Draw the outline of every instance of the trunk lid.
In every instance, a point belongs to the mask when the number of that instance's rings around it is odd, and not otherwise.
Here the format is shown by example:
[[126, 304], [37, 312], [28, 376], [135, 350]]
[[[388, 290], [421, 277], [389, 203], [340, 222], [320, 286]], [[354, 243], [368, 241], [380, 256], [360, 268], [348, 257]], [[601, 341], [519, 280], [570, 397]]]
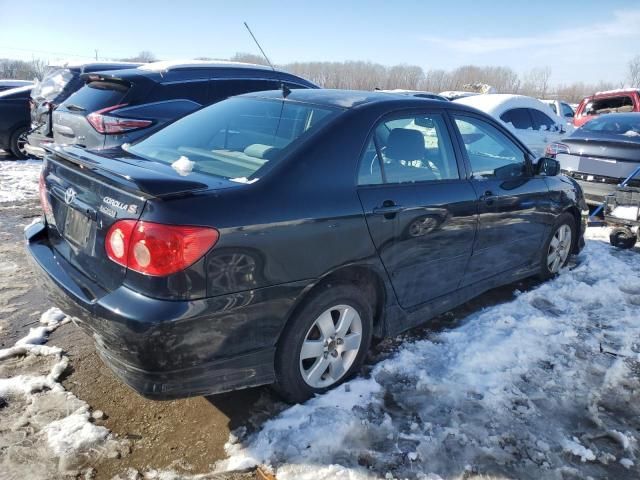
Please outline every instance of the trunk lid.
[[197, 179], [185, 179], [165, 171], [154, 162], [140, 160], [138, 166], [135, 159], [129, 161], [93, 154], [74, 147], [62, 148], [58, 147], [48, 151], [43, 164], [43, 179], [46, 190], [45, 195], [52, 209], [46, 213], [49, 240], [56, 252], [80, 272], [108, 291], [115, 289], [123, 283], [126, 272], [125, 268], [108, 259], [105, 250], [105, 240], [108, 229], [117, 221], [124, 219], [139, 219], [147, 201], [151, 198], [190, 194], [197, 191], [235, 186], [231, 183], [208, 178], [203, 183]]

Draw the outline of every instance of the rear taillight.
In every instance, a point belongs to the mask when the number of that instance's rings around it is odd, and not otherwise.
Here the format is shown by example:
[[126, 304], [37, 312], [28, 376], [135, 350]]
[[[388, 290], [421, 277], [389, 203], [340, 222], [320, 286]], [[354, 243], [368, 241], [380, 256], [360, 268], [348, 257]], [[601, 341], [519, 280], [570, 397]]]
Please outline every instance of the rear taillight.
[[209, 251], [215, 244], [220, 236], [216, 229], [207, 227], [169, 225], [135, 220], [120, 220], [113, 224], [108, 230], [105, 241], [105, 248], [108, 256], [112, 261], [142, 274], [153, 276], [166, 276], [183, 270], [192, 265]]
[[149, 120], [116, 117], [107, 115], [105, 114], [116, 109], [126, 106], [128, 104], [120, 104], [114, 106], [108, 107], [88, 114], [86, 118], [95, 130], [102, 134], [114, 134], [126, 132], [150, 126], [153, 122]]
[[567, 145], [560, 143], [551, 143], [546, 146], [545, 152], [545, 156], [552, 158], [554, 158], [559, 154], [570, 154], [569, 148]]
[[39, 193], [40, 197], [41, 205], [46, 216], [52, 212], [52, 208], [47, 196], [46, 186], [45, 181], [44, 175], [45, 174], [41, 173], [39, 179]]

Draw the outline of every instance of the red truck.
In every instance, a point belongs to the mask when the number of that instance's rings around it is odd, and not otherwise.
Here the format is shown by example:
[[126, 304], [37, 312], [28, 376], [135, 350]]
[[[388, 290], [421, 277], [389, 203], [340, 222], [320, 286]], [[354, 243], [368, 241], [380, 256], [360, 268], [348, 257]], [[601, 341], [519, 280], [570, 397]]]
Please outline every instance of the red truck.
[[623, 89], [597, 92], [593, 95], [584, 98], [580, 103], [576, 111], [573, 122], [575, 127], [579, 127], [598, 115], [619, 112], [640, 112], [640, 89], [636, 88]]

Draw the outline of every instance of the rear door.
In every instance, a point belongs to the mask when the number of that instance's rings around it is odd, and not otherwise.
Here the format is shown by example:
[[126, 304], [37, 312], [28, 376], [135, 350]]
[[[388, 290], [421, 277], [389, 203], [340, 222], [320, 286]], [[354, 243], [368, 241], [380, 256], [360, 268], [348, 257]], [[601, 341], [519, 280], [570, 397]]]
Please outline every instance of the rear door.
[[471, 258], [462, 284], [467, 285], [507, 271], [530, 264], [539, 251], [548, 226], [549, 216], [545, 214], [548, 209], [548, 187], [543, 177], [533, 175], [527, 152], [487, 120], [466, 113], [454, 115], [457, 134], [465, 151], [472, 184], [477, 194], [479, 219], [477, 233]]
[[476, 225], [476, 198], [474, 190], [460, 169], [452, 142], [447, 119], [442, 113], [425, 111], [417, 113], [397, 114], [382, 121], [376, 128], [360, 161], [358, 192], [371, 236], [390, 278], [400, 305], [407, 309], [457, 289], [471, 253]]

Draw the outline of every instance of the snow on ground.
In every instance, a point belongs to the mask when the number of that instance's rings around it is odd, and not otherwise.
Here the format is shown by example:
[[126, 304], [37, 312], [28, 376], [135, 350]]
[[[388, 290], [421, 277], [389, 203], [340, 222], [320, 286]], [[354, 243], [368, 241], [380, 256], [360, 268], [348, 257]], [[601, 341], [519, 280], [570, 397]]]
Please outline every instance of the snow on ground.
[[226, 445], [229, 458], [218, 465], [219, 471], [266, 463], [276, 471], [278, 480], [400, 478], [470, 478], [476, 474], [502, 478], [560, 479], [569, 478], [638, 478], [638, 426], [640, 383], [640, 257], [636, 251], [617, 250], [600, 240], [608, 241], [607, 229], [589, 229], [587, 246], [574, 268], [507, 303], [485, 309], [468, 317], [461, 326], [430, 334], [426, 339], [404, 342], [391, 357], [376, 364], [367, 378], [358, 378], [326, 394], [290, 408], [265, 423], [260, 431], [248, 434], [241, 428]]
[[59, 380], [70, 362], [58, 347], [44, 346], [50, 333], [69, 321], [60, 310], [53, 308], [43, 313], [38, 326], [30, 329], [29, 334], [17, 341], [13, 347], [0, 350], [0, 453], [0, 477], [4, 479], [48, 479], [76, 473], [98, 456], [116, 454], [124, 445], [111, 438], [108, 429], [90, 422], [91, 413], [88, 405], [63, 388]]
[[32, 198], [37, 195], [39, 176], [42, 162], [38, 160], [28, 160], [24, 161], [0, 161], [0, 203], [9, 202], [20, 201]]

